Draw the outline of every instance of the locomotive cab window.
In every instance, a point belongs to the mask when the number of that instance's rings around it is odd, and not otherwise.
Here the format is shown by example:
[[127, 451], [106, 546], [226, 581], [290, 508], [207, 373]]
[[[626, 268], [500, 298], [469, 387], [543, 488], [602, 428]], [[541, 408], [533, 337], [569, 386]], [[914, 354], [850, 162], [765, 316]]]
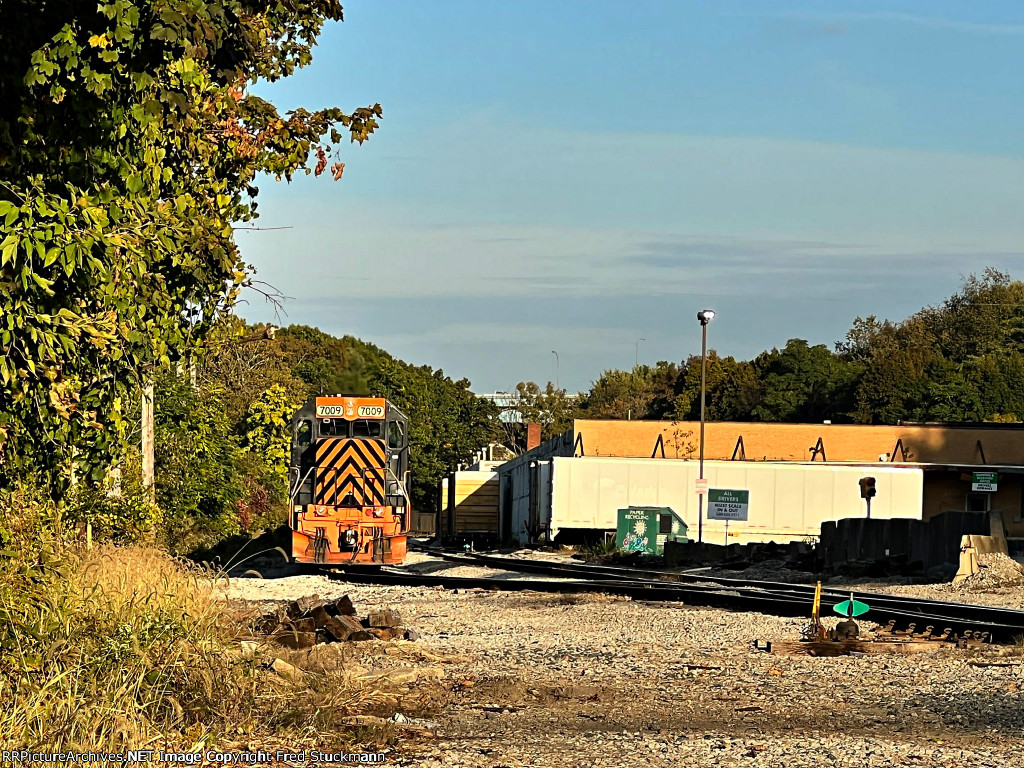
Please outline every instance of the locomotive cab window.
[[353, 423], [352, 437], [373, 438], [381, 437], [382, 433], [382, 422], [374, 420], [362, 419], [357, 419]]
[[393, 450], [397, 450], [402, 448], [404, 440], [404, 426], [401, 422], [393, 421], [388, 424], [388, 447]]
[[297, 444], [301, 447], [305, 447], [311, 442], [312, 436], [312, 424], [310, 420], [304, 419], [298, 423], [296, 430], [296, 436]]
[[319, 432], [320, 436], [337, 437], [348, 437], [348, 422], [342, 419], [321, 419], [319, 426]]

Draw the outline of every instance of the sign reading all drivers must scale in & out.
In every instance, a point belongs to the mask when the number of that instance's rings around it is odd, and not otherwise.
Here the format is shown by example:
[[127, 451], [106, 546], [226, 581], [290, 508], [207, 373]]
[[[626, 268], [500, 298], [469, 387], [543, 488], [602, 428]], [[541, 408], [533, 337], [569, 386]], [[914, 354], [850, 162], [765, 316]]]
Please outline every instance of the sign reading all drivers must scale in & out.
[[743, 521], [748, 521], [749, 495], [749, 490], [708, 489], [708, 520]]

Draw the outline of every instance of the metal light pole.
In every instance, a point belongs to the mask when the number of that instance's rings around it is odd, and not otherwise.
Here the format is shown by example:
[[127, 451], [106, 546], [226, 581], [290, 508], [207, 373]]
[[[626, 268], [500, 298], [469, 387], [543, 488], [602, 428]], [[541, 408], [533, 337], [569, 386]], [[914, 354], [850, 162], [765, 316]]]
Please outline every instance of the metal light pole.
[[560, 389], [559, 380], [559, 370], [560, 364], [559, 357], [557, 351], [552, 350], [552, 354], [556, 356], [556, 390]]
[[[699, 479], [704, 480], [704, 456], [706, 369], [707, 333], [707, 325], [715, 316], [715, 311], [706, 308], [696, 314], [702, 328], [701, 377], [700, 406], [699, 468]], [[698, 492], [698, 543], [702, 542], [704, 494]]]
[[646, 340], [642, 337], [637, 340], [635, 347], [635, 363], [634, 368], [638, 367], [638, 355], [639, 343], [640, 343]]

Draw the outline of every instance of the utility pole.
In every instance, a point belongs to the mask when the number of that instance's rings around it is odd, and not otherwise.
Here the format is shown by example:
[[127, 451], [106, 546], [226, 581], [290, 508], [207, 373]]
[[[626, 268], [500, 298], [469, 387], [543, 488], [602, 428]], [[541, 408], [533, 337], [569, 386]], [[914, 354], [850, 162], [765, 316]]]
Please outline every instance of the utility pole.
[[704, 474], [704, 449], [705, 427], [706, 375], [707, 325], [715, 316], [715, 312], [709, 308], [697, 313], [697, 317], [701, 325], [702, 331], [701, 374], [699, 460], [699, 478], [702, 486], [698, 493], [698, 543], [702, 543], [704, 496], [706, 490], [703, 486]]
[[155, 441], [154, 418], [154, 384], [150, 381], [143, 387], [141, 402], [141, 431], [142, 453], [142, 482], [144, 487], [148, 489], [150, 501], [155, 501]]

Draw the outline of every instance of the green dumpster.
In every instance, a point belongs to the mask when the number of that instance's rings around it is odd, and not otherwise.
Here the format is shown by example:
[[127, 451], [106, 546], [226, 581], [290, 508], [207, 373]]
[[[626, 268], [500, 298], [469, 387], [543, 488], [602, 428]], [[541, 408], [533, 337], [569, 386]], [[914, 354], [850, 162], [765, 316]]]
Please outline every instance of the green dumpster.
[[663, 554], [665, 541], [669, 540], [686, 542], [688, 527], [684, 520], [669, 507], [637, 506], [630, 507], [618, 510], [616, 543], [618, 548], [625, 552], [643, 552], [647, 554], [658, 555]]

